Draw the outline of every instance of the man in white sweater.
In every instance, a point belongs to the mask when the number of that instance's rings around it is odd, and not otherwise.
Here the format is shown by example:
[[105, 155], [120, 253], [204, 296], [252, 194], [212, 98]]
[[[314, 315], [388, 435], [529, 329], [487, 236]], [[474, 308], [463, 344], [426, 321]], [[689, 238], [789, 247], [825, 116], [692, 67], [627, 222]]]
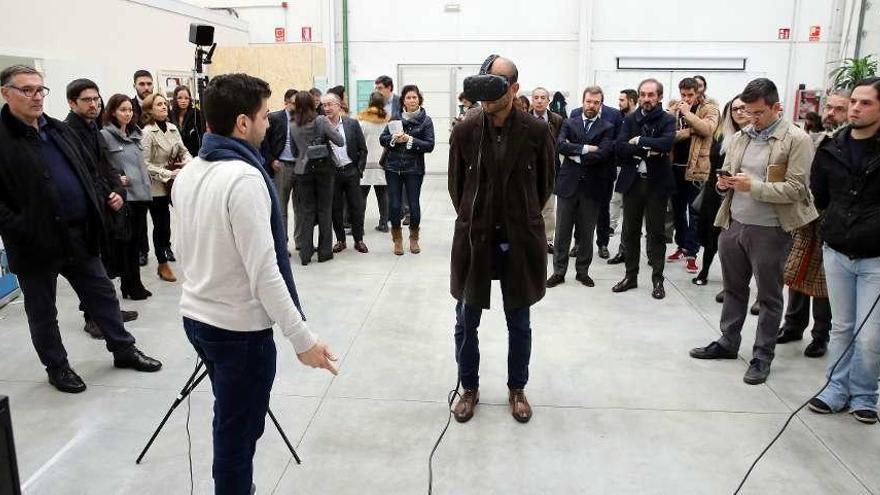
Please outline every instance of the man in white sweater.
[[215, 398], [213, 430], [214, 444], [213, 474], [216, 494], [251, 494], [255, 445], [262, 434], [275, 372], [276, 354], [272, 333], [274, 323], [291, 342], [302, 364], [325, 369], [336, 375], [335, 356], [306, 326], [291, 273], [278, 199], [261, 165], [258, 149], [268, 127], [268, 98], [271, 92], [266, 82], [241, 73], [214, 77], [203, 94], [204, 115], [211, 133], [205, 135], [199, 155], [178, 174], [172, 193], [175, 209], [175, 244], [184, 279], [180, 307], [187, 336], [208, 370]]

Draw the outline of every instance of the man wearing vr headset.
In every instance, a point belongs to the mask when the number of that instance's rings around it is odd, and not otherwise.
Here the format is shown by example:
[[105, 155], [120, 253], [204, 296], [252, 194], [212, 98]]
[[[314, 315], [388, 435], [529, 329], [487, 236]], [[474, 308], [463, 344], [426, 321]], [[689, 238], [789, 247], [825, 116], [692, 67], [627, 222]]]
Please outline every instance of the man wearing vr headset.
[[483, 102], [481, 107], [452, 129], [448, 181], [449, 192], [457, 214], [451, 257], [451, 293], [457, 299], [455, 337], [459, 375], [464, 393], [454, 409], [455, 420], [466, 423], [472, 416], [479, 399], [479, 353], [477, 332], [482, 310], [490, 307], [491, 280], [500, 280], [509, 337], [508, 373], [509, 401], [513, 417], [522, 424], [530, 420], [532, 411], [524, 393], [531, 349], [530, 306], [541, 299], [545, 292], [547, 248], [541, 212], [551, 193], [554, 184], [555, 148], [548, 124], [512, 107], [519, 89], [517, 68], [512, 61], [493, 55], [482, 65], [481, 74], [465, 81], [465, 91], [470, 99]]

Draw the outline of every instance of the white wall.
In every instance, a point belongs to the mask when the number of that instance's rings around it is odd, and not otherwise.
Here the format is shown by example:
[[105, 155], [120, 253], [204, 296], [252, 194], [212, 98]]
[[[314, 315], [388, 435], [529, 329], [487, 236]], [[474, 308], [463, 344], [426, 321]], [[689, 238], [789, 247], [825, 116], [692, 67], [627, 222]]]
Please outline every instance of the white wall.
[[0, 31], [0, 55], [34, 58], [45, 72], [45, 85], [52, 89], [46, 104], [46, 113], [62, 120], [68, 111], [64, 88], [74, 78], [85, 77], [95, 80], [105, 98], [118, 92], [134, 95], [131, 77], [134, 71], [141, 68], [150, 70], [155, 77], [158, 70], [192, 71], [194, 48], [188, 41], [188, 29], [191, 22], [215, 25], [215, 42], [225, 45], [242, 45], [248, 42], [248, 25], [227, 15], [211, 12], [174, 0], [92, 0], [85, 2], [62, 0], [36, 0], [30, 1], [0, 0], [0, 13], [3, 19]]
[[331, 2], [319, 0], [288, 1], [286, 8], [282, 7], [282, 1], [250, 0], [190, 0], [192, 4], [211, 9], [233, 9], [240, 19], [247, 22], [252, 27], [250, 32], [249, 41], [254, 44], [275, 43], [275, 27], [286, 27], [287, 34], [286, 41], [291, 44], [301, 42], [301, 28], [305, 26], [311, 27], [313, 43], [320, 43], [323, 39], [324, 27], [324, 20], [332, 7]]

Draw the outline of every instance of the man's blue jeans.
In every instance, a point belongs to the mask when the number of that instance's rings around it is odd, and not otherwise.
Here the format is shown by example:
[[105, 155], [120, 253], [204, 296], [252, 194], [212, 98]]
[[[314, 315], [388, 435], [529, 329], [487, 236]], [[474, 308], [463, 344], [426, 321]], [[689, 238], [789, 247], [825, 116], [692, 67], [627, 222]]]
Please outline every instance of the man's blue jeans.
[[276, 350], [271, 329], [252, 332], [231, 331], [222, 329], [187, 318], [183, 318], [184, 327], [188, 338], [207, 368], [215, 398], [213, 425], [213, 474], [216, 495], [244, 495], [250, 493], [253, 480], [253, 459], [257, 441], [263, 433], [271, 389], [276, 369]]
[[[880, 258], [851, 259], [826, 245], [823, 251], [827, 284], [832, 313], [832, 325], [828, 365], [828, 372], [847, 347], [853, 336], [867, 316], [880, 291]], [[837, 412], [849, 406], [850, 410], [876, 410], [878, 398], [878, 377], [880, 373], [880, 307], [876, 307], [871, 314], [852, 347], [843, 357], [831, 376], [831, 383], [818, 397]]]
[[[478, 332], [482, 311], [481, 307], [471, 306], [460, 300], [456, 306], [456, 319], [455, 332], [456, 354], [462, 386], [466, 389], [477, 389], [479, 385], [479, 370], [480, 358]], [[504, 310], [508, 329], [508, 380], [507, 384], [509, 389], [523, 389], [528, 382], [531, 346], [530, 307], [514, 309], [505, 306]], [[500, 279], [502, 294], [505, 299], [509, 288], [507, 275], [508, 267], [508, 256], [497, 245], [493, 257], [494, 270]]]

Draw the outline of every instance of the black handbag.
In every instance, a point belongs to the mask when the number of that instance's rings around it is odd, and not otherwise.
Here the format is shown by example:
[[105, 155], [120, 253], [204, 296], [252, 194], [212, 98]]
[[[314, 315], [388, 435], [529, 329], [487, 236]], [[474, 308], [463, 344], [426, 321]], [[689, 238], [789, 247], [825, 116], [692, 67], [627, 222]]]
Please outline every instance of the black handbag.
[[335, 171], [335, 161], [329, 143], [324, 136], [322, 129], [318, 129], [319, 135], [313, 139], [306, 151], [307, 164], [309, 171], [316, 173], [323, 173]]

